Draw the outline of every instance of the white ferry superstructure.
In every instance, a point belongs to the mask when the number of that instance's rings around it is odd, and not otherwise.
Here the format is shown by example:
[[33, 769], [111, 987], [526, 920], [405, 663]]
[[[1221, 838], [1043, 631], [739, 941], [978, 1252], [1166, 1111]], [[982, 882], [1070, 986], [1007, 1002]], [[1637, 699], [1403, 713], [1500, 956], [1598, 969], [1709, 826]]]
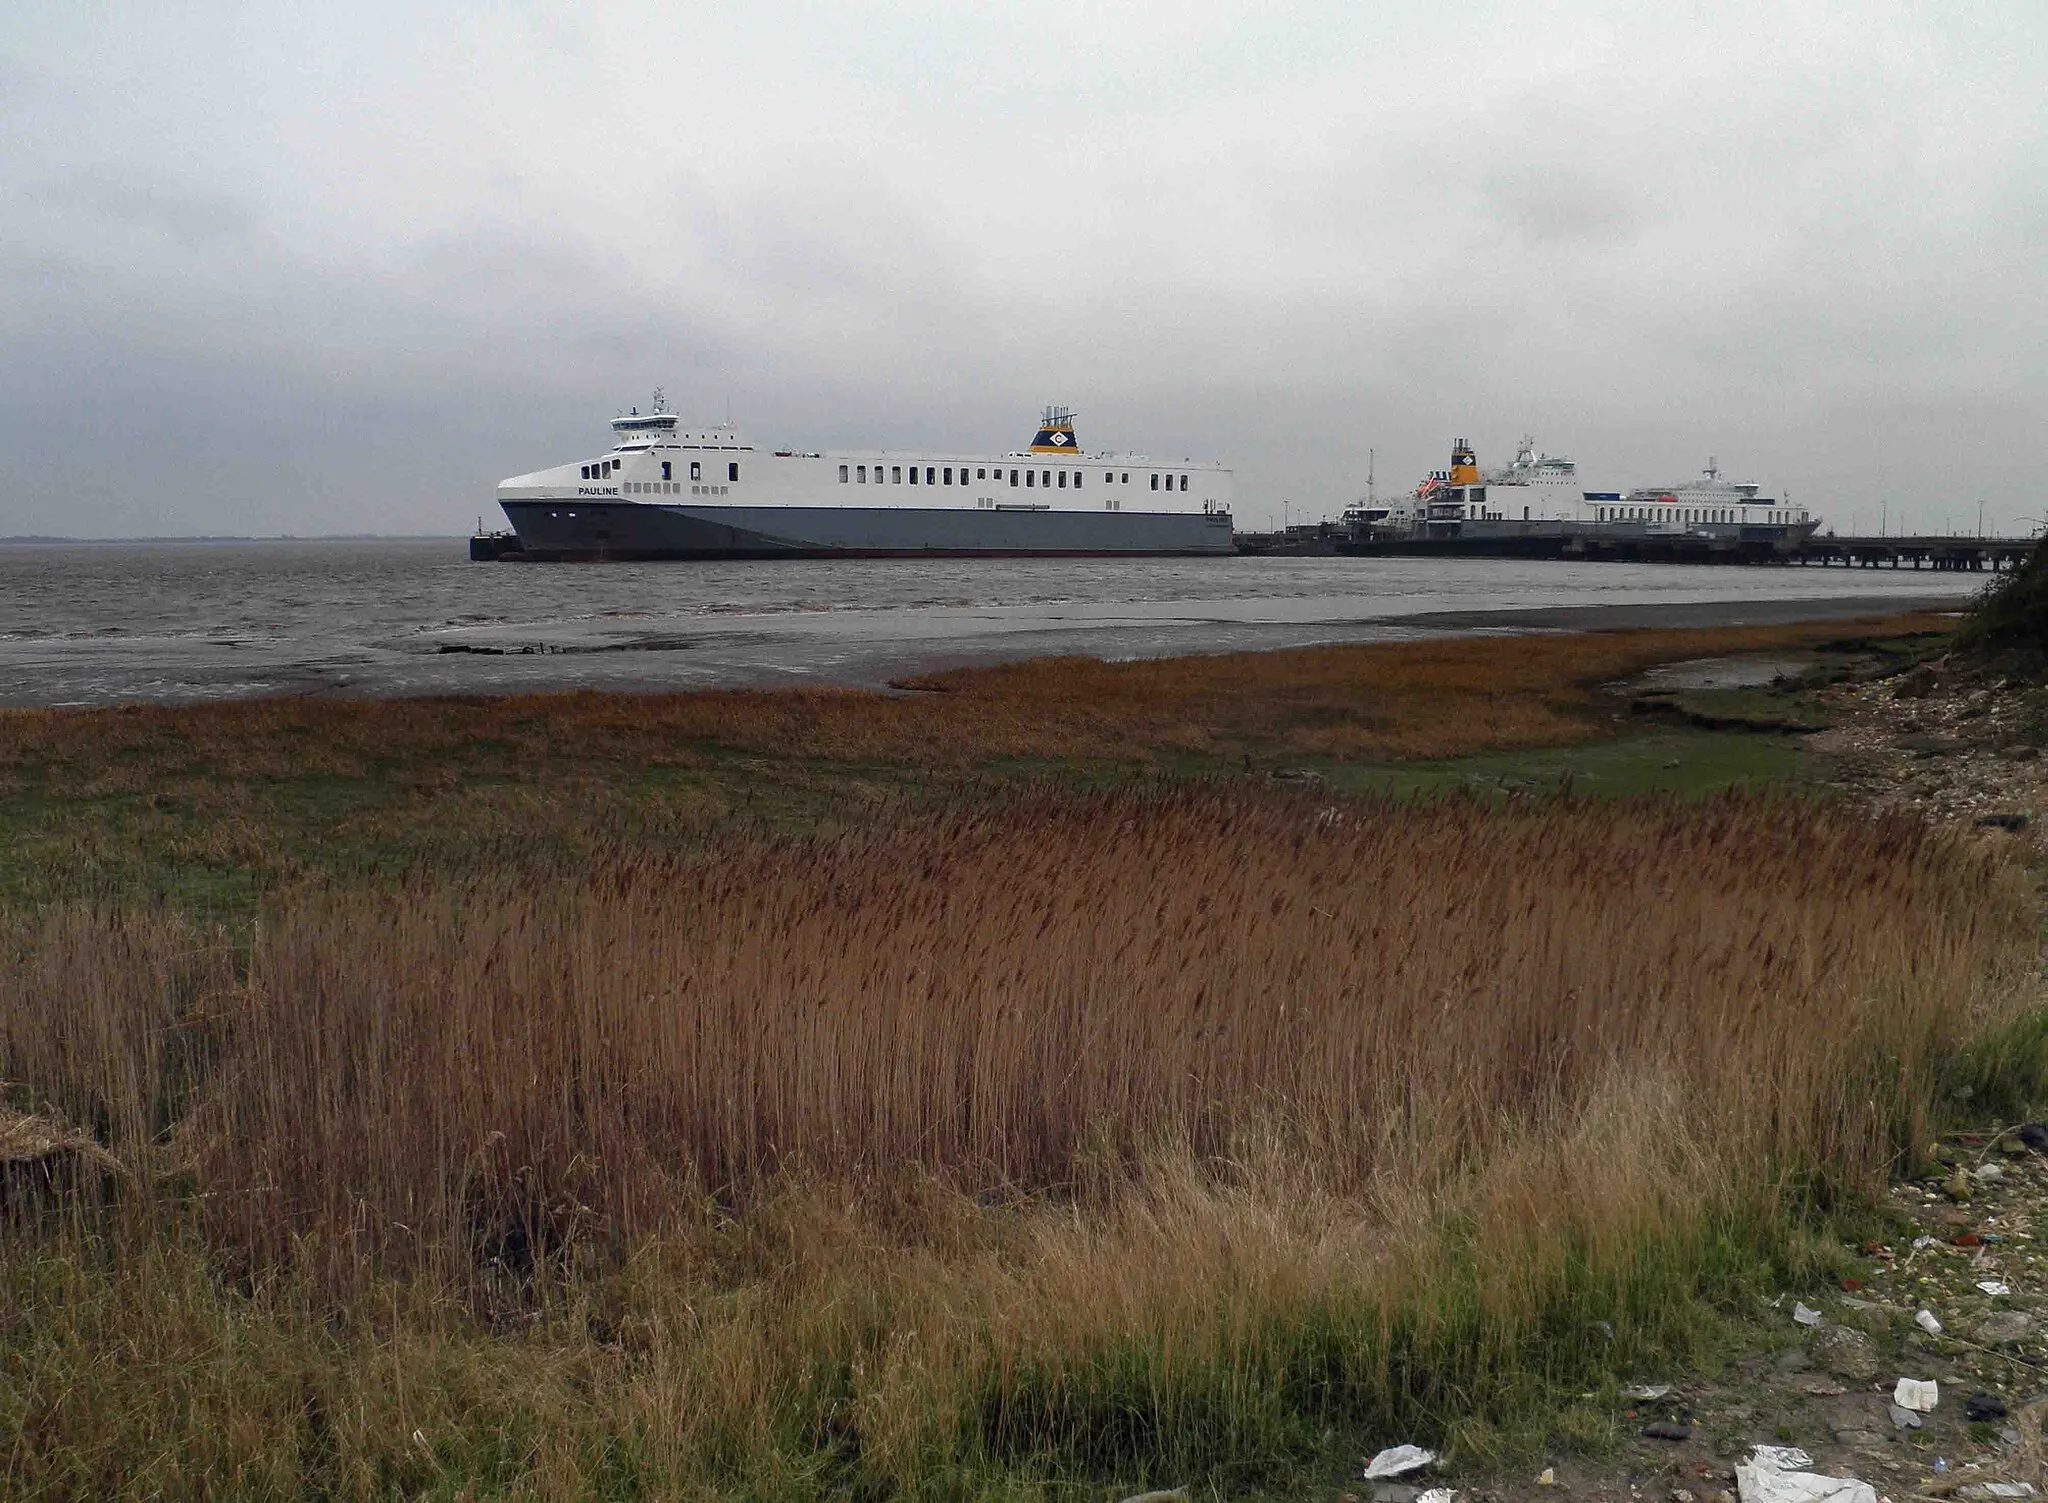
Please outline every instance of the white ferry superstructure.
[[1641, 487], [1625, 492], [1581, 489], [1576, 463], [1568, 457], [1536, 454], [1533, 439], [1525, 437], [1514, 461], [1499, 470], [1480, 471], [1473, 448], [1461, 437], [1454, 445], [1449, 470], [1433, 473], [1389, 519], [1390, 530], [1404, 524], [1409, 535], [1428, 538], [1495, 537], [1571, 531], [1668, 536], [1689, 535], [1757, 542], [1802, 539], [1821, 525], [1805, 508], [1760, 494], [1760, 485], [1725, 480], [1711, 457], [1701, 479], [1676, 486]]
[[1135, 455], [1079, 454], [1070, 410], [1048, 406], [1029, 449], [1012, 453], [759, 450], [728, 425], [688, 426], [656, 396], [653, 410], [614, 418], [612, 449], [595, 458], [509, 478], [498, 486], [497, 499], [518, 537], [519, 548], [504, 555], [539, 560], [1226, 554], [1232, 552], [1232, 470], [1209, 461], [1160, 462]]

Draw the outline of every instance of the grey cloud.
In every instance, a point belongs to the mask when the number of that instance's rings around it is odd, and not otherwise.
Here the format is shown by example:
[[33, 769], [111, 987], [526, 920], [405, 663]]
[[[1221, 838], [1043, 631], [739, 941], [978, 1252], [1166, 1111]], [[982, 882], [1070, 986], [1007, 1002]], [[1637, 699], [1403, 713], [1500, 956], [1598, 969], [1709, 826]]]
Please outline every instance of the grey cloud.
[[1592, 241], [1619, 242], [1628, 240], [1644, 216], [1641, 194], [1627, 186], [1605, 181], [1565, 166], [1524, 166], [1488, 172], [1483, 182], [1482, 196], [1491, 211], [1529, 245], [1544, 247]]
[[252, 204], [204, 185], [148, 175], [134, 167], [102, 164], [29, 183], [18, 192], [28, 204], [82, 218], [90, 228], [150, 232], [192, 249], [247, 244], [257, 238], [261, 216]]
[[[56, 8], [33, 63], [0, 53], [0, 77], [34, 84], [0, 109], [0, 175], [11, 217], [0, 263], [0, 533], [466, 528], [500, 476], [586, 450], [615, 406], [664, 383], [679, 407], [734, 416], [770, 442], [1010, 445], [1042, 399], [1081, 406], [1088, 443], [1234, 460], [1248, 521], [1335, 511], [1361, 489], [1368, 447], [1387, 491], [1439, 465], [1456, 433], [1498, 456], [1525, 427], [1612, 483], [1672, 477], [1716, 453], [1746, 476], [1845, 508], [1883, 489], [1929, 497], [2024, 490], [2037, 463], [2015, 443], [1984, 443], [1988, 411], [2011, 431], [2048, 417], [2039, 242], [2048, 178], [2040, 80], [2018, 62], [1972, 85], [2005, 101], [1979, 120], [1929, 90], [1919, 54], [2019, 59], [2047, 42], [2038, 19], [1965, 3], [1935, 32], [1823, 2], [1819, 30], [1730, 41], [1728, 67], [1673, 68], [1672, 47], [1719, 23], [1586, 13], [1529, 42], [1504, 7], [1449, 4], [1358, 20], [1337, 5], [1201, 17], [1119, 15], [1115, 45], [1076, 60], [1008, 51], [1012, 30], [945, 11], [805, 18], [764, 7], [697, 28], [662, 6], [583, 12], [566, 35], [537, 7], [311, 15], [289, 46], [253, 35], [223, 7], [195, 51], [134, 72], [128, 97], [63, 71], [109, 24]], [[1495, 61], [1471, 88], [1430, 86], [1464, 55]], [[181, 121], [172, 147], [127, 127], [158, 112]], [[423, 28], [456, 37], [448, 56], [407, 44]], [[198, 72], [223, 84], [202, 98], [178, 81]]]

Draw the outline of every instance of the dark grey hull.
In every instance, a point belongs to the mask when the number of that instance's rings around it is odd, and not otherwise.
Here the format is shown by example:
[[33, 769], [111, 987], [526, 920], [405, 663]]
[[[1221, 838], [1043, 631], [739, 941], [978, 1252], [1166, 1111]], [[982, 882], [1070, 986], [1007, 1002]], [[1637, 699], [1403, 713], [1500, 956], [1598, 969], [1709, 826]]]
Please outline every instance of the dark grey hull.
[[829, 557], [1067, 556], [1230, 554], [1234, 549], [1228, 514], [762, 506], [698, 506], [619, 502], [508, 501], [500, 503], [520, 541], [520, 552], [502, 555], [542, 561], [573, 560], [726, 559]]

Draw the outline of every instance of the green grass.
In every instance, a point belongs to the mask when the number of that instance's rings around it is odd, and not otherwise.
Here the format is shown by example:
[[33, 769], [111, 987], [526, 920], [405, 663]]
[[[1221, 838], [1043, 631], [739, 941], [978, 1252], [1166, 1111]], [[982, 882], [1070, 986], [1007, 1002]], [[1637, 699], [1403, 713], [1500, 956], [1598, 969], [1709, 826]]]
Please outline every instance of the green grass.
[[159, 792], [58, 793], [55, 779], [36, 779], [0, 797], [0, 902], [15, 906], [66, 900], [153, 900], [208, 913], [251, 910], [264, 893], [302, 880], [345, 885], [385, 882], [422, 869], [450, 876], [485, 870], [515, 853], [521, 862], [572, 866], [591, 850], [618, 839], [658, 849], [686, 849], [735, 824], [797, 834], [860, 818], [877, 805], [994, 798], [1024, 785], [1052, 781], [1081, 792], [1173, 777], [1267, 780], [1277, 768], [1313, 768], [1339, 793], [1540, 795], [1563, 791], [1598, 798], [1665, 792], [1694, 798], [1736, 786], [1806, 781], [1810, 769], [1795, 740], [1777, 735], [1621, 723], [1617, 736], [1568, 747], [1407, 764], [1362, 764], [1329, 759], [1275, 760], [1177, 754], [1150, 763], [1009, 758], [960, 772], [728, 753], [686, 765], [575, 772], [555, 779], [397, 762], [352, 778], [328, 774], [211, 785], [190, 772]]
[[[251, 910], [263, 894], [297, 882], [382, 883], [421, 869], [449, 876], [484, 870], [508, 858], [572, 866], [599, 845], [622, 840], [659, 849], [687, 849], [719, 830], [740, 826], [797, 834], [861, 818], [878, 806], [995, 798], [1024, 786], [1054, 782], [1076, 791], [1096, 791], [1169, 777], [1267, 780], [1277, 771], [1310, 768], [1335, 792], [1426, 796], [1454, 791], [1529, 796], [1564, 791], [1597, 798], [1668, 792], [1694, 798], [1732, 787], [1809, 781], [1812, 767], [1794, 738], [1765, 732], [1711, 731], [1627, 715], [1616, 708], [1611, 735], [1569, 746], [1406, 763], [1168, 751], [1146, 761], [1093, 758], [1004, 757], [966, 768], [933, 768], [870, 760], [801, 759], [706, 746], [666, 764], [529, 768], [512, 749], [470, 745], [460, 753], [391, 757], [350, 775], [210, 777], [205, 766], [184, 765], [106, 792], [71, 781], [57, 768], [32, 768], [0, 790], [0, 903], [17, 906], [64, 900], [152, 900], [209, 913]], [[1805, 715], [1805, 700], [1750, 691], [1695, 691], [1686, 698], [1731, 714], [1788, 706]]]
[[1499, 797], [1552, 795], [1567, 791], [1579, 797], [1609, 798], [1661, 793], [1697, 798], [1732, 788], [1770, 784], [1809, 785], [1812, 764], [1793, 739], [1768, 733], [1707, 731], [1672, 726], [1569, 747], [1420, 763], [1373, 766], [1327, 764], [1315, 767], [1337, 792], [1422, 797], [1455, 792], [1475, 792]]
[[1812, 678], [1897, 670], [1939, 646], [1910, 621], [1839, 641], [1818, 628], [1497, 639], [1124, 664], [1025, 664], [945, 677], [946, 693], [900, 699], [839, 696], [571, 696], [519, 701], [397, 701], [368, 706], [237, 706], [16, 715], [0, 731], [0, 904], [148, 900], [211, 914], [252, 914], [264, 894], [299, 884], [386, 884], [407, 873], [462, 875], [513, 862], [573, 868], [610, 842], [681, 851], [731, 827], [796, 834], [866, 819], [877, 806], [990, 800], [1035, 783], [1094, 792], [1162, 777], [1263, 780], [1278, 769], [1313, 768], [1333, 791], [1429, 795], [1449, 790], [1604, 797], [1668, 791], [1692, 797], [1743, 784], [1806, 781], [1807, 766], [1789, 738], [1688, 726], [1686, 718], [1765, 725], [1816, 722], [1820, 713], [1806, 687], [1668, 693], [1665, 712], [1632, 715], [1626, 681], [1650, 663], [1736, 651], [1812, 660]]

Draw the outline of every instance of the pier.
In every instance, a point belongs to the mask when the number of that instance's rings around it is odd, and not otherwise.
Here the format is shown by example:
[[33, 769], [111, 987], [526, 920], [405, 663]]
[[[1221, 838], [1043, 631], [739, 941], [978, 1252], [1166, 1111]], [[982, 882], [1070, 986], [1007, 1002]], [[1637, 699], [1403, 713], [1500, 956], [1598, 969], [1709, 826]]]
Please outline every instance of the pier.
[[1586, 527], [1563, 532], [1556, 524], [1533, 523], [1525, 531], [1495, 531], [1483, 536], [1377, 538], [1356, 536], [1339, 524], [1300, 525], [1280, 533], [1241, 533], [1236, 538], [1239, 553], [1290, 556], [1439, 557], [1545, 559], [1931, 570], [1957, 572], [1998, 572], [2023, 562], [2037, 546], [2038, 538], [1935, 536], [1815, 536], [1799, 540], [1746, 538], [1679, 533], [1666, 535], [1622, 532]]

